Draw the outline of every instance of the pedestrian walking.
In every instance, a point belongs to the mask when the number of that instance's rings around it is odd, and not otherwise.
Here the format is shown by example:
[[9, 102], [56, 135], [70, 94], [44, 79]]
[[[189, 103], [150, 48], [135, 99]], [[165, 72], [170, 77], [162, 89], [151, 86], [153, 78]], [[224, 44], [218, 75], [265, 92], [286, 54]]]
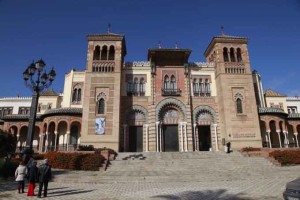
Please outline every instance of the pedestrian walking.
[[27, 168], [24, 163], [25, 162], [21, 161], [15, 172], [15, 176], [16, 180], [18, 183], [18, 193], [24, 193], [24, 184], [25, 178], [27, 175]]
[[32, 164], [28, 172], [28, 180], [29, 184], [28, 185], [28, 189], [27, 196], [34, 196], [35, 183], [38, 182], [38, 169], [36, 165], [37, 165], [37, 162], [33, 160], [32, 163]]
[[51, 167], [48, 163], [48, 161], [49, 160], [45, 159], [43, 164], [39, 167], [38, 171], [39, 187], [38, 196], [40, 199], [42, 191], [42, 190], [44, 186], [44, 197], [47, 197], [48, 183], [52, 176]]

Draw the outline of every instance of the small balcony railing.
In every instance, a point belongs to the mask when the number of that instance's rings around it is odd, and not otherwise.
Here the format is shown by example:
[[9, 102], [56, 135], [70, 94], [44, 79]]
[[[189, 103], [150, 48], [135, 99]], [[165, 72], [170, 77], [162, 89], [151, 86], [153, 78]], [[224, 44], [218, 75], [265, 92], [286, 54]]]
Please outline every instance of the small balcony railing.
[[162, 89], [162, 96], [180, 96], [181, 94], [181, 90], [179, 89], [166, 89], [162, 88], [161, 91]]

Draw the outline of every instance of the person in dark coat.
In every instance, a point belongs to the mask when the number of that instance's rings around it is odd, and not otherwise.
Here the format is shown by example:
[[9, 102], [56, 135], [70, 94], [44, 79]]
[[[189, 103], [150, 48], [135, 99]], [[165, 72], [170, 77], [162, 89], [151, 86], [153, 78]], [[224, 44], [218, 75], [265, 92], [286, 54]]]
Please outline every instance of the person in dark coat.
[[48, 161], [49, 160], [45, 159], [43, 164], [39, 167], [38, 171], [39, 187], [38, 196], [40, 199], [42, 191], [42, 190], [44, 186], [44, 197], [48, 197], [47, 196], [48, 183], [52, 176], [51, 167], [48, 163]]
[[38, 169], [36, 165], [37, 165], [37, 162], [33, 160], [32, 163], [32, 164], [28, 172], [28, 180], [29, 184], [28, 185], [28, 189], [27, 196], [34, 196], [35, 183], [38, 181]]

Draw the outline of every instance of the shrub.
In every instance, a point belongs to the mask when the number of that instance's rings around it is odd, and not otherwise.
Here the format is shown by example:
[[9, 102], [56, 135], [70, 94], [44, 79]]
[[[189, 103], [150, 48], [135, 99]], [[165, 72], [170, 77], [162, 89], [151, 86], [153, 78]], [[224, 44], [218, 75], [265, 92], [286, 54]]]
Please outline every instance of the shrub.
[[94, 151], [95, 149], [93, 145], [79, 145], [78, 147], [78, 151]]
[[8, 156], [7, 155], [7, 153], [11, 153], [15, 151], [16, 147], [16, 139], [13, 135], [3, 131], [0, 128], [0, 157]]
[[276, 160], [283, 165], [287, 165], [300, 164], [300, 150], [285, 150], [279, 151], [281, 150], [278, 150], [270, 152], [269, 156], [273, 157]]
[[32, 156], [34, 160], [43, 160], [44, 159], [44, 155], [42, 154], [34, 153], [36, 154], [32, 154], [34, 155]]
[[253, 147], [243, 147], [241, 150], [241, 152], [245, 152], [256, 151], [261, 151], [261, 148]]
[[109, 148], [103, 147], [104, 148], [99, 148], [95, 149], [95, 152], [100, 154], [101, 152], [101, 151], [105, 150], [109, 150], [107, 151], [111, 154], [116, 154], [117, 156], [117, 152], [114, 150]]
[[18, 166], [20, 161], [18, 160], [9, 160], [5, 161], [5, 159], [0, 159], [0, 177], [4, 177], [5, 178], [10, 177], [14, 177], [15, 171]]
[[48, 152], [44, 157], [47, 158], [50, 164], [53, 168], [67, 169], [80, 170], [93, 170], [91, 171], [99, 170], [99, 168], [104, 160], [104, 157], [100, 155], [94, 153], [92, 154], [72, 153]]

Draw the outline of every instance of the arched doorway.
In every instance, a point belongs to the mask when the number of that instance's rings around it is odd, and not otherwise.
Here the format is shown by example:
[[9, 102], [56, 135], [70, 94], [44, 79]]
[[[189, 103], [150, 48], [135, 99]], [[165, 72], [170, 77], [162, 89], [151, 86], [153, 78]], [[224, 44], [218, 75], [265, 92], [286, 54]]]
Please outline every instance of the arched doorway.
[[148, 133], [144, 134], [144, 126], [148, 121], [148, 117], [146, 109], [142, 106], [138, 105], [133, 105], [133, 106], [127, 109], [124, 114], [124, 117], [126, 117], [126, 120], [124, 120], [123, 129], [123, 151], [126, 152], [126, 151], [131, 152], [140, 152], [147, 151], [148, 143], [148, 136], [147, 134]]
[[266, 131], [266, 122], [262, 120], [260, 120], [261, 135], [262, 141], [262, 146], [265, 147], [269, 147], [269, 142], [268, 135]]
[[269, 123], [270, 131], [270, 137], [271, 143], [273, 148], [279, 148], [280, 146], [279, 138], [277, 133], [276, 130], [276, 122], [273, 120], [272, 119]]
[[161, 110], [162, 123], [161, 126], [162, 135], [161, 140], [161, 150], [165, 152], [178, 152], [179, 150], [179, 128], [178, 123], [179, 117], [179, 113], [177, 109], [167, 107]]
[[47, 145], [47, 151], [53, 151], [55, 148], [55, 122], [50, 122], [48, 128], [47, 142], [46, 147]]
[[202, 105], [195, 108], [193, 114], [194, 112], [194, 138], [195, 150], [204, 151], [211, 151], [214, 147], [213, 148], [213, 143], [215, 143], [215, 150], [217, 151], [219, 150], [218, 143], [217, 128], [216, 117], [216, 113], [212, 107], [206, 105]]
[[19, 141], [17, 145], [18, 146], [20, 151], [22, 151], [25, 146], [26, 146], [26, 142], [27, 138], [28, 128], [27, 126], [24, 126], [20, 128], [20, 132]]
[[58, 129], [57, 146], [57, 150], [62, 151], [66, 151], [67, 149], [67, 122], [63, 121], [60, 121], [58, 124]]
[[175, 152], [182, 151], [188, 151], [188, 146], [187, 123], [186, 110], [185, 106], [182, 102], [177, 99], [173, 98], [166, 98], [159, 103], [156, 107], [156, 147], [157, 151]]
[[70, 144], [69, 149], [72, 150], [76, 150], [79, 143], [80, 131], [80, 124], [76, 122], [75, 122], [71, 124], [70, 140]]

